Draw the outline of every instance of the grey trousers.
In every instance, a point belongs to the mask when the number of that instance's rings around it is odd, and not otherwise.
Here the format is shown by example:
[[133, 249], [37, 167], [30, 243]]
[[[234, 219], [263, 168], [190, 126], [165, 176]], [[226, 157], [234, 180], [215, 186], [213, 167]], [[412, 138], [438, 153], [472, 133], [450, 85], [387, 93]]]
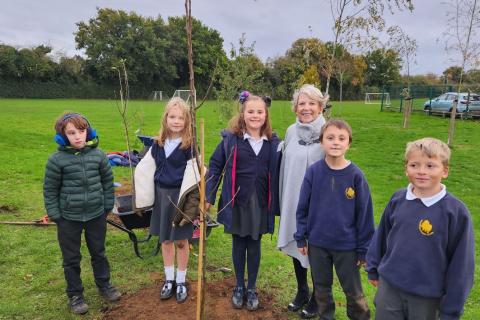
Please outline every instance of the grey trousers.
[[382, 278], [380, 278], [374, 301], [376, 308], [376, 314], [375, 319], [380, 320], [435, 320], [439, 319], [439, 314], [440, 298], [426, 298], [410, 294], [393, 287], [386, 281]]
[[347, 315], [349, 319], [362, 320], [366, 320], [370, 319], [370, 312], [363, 293], [360, 276], [359, 269], [357, 265], [357, 255], [355, 251], [336, 251], [308, 245], [308, 255], [312, 271], [313, 281], [315, 289], [315, 297], [317, 302], [320, 319], [325, 320], [334, 320], [335, 304], [332, 294], [333, 274], [333, 267], [334, 265], [340, 283], [345, 294], [347, 302]]

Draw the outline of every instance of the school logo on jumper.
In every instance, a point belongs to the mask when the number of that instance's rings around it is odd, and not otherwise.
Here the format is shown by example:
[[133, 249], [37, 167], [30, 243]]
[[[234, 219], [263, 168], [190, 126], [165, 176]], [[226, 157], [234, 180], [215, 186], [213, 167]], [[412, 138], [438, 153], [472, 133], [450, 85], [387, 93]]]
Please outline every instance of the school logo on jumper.
[[419, 230], [422, 235], [424, 235], [428, 236], [433, 235], [433, 227], [431, 223], [427, 219], [423, 220], [422, 218], [419, 223]]
[[355, 191], [352, 187], [348, 187], [347, 189], [346, 187], [345, 194], [348, 199], [353, 199], [355, 196]]

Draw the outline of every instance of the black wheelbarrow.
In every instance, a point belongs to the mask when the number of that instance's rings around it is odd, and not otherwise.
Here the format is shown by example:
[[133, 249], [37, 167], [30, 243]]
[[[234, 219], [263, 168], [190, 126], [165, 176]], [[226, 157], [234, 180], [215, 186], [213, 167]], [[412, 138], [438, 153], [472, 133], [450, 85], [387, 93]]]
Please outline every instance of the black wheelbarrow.
[[[152, 208], [135, 212], [132, 207], [132, 195], [115, 196], [115, 204], [112, 213], [119, 218], [122, 224], [110, 219], [107, 219], [107, 223], [127, 233], [133, 244], [135, 253], [139, 258], [143, 258], [139, 252], [138, 243], [149, 241], [152, 236], [150, 234], [144, 239], [139, 240], [136, 235], [132, 230], [135, 229], [148, 228], [150, 225], [150, 220], [152, 212]], [[158, 242], [152, 254], [153, 255], [159, 254], [160, 246]]]
[[[107, 223], [127, 233], [131, 241], [132, 241], [135, 253], [139, 258], [143, 259], [138, 247], [138, 243], [147, 242], [153, 237], [150, 233], [146, 238], [139, 240], [133, 230], [135, 229], [148, 228], [150, 227], [150, 220], [152, 212], [152, 208], [135, 212], [132, 208], [132, 195], [115, 196], [115, 205], [112, 212], [114, 214], [121, 220], [122, 224], [110, 219], [107, 219]], [[213, 228], [218, 227], [218, 223], [210, 218], [207, 213], [206, 222], [206, 236], [209, 236]], [[190, 241], [192, 243], [197, 243], [200, 236], [198, 219], [193, 222], [194, 226], [192, 237]], [[156, 246], [151, 255], [152, 256], [157, 255], [160, 249], [161, 243], [157, 242]]]

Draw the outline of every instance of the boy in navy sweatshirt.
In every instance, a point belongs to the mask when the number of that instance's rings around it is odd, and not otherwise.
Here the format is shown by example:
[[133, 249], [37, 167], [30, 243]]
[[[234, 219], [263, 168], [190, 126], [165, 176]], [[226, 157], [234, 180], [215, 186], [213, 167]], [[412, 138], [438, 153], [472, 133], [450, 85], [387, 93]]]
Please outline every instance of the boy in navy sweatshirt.
[[354, 163], [344, 158], [352, 140], [352, 131], [349, 125], [342, 120], [331, 119], [322, 128], [319, 138], [326, 155], [324, 160], [317, 161], [307, 169], [302, 186], [297, 211], [297, 231], [294, 236], [300, 253], [309, 257], [312, 270], [313, 282], [320, 319], [330, 320], [334, 319], [335, 305], [332, 294], [333, 270], [334, 266], [347, 301], [347, 316], [351, 319], [357, 319], [361, 320], [370, 318], [370, 311], [364, 297], [360, 276], [359, 269], [364, 264], [366, 252], [374, 232], [372, 200], [367, 182], [361, 170]]
[[444, 320], [459, 319], [463, 311], [463, 306], [473, 284], [474, 264], [474, 236], [469, 212], [463, 203], [447, 191], [441, 180], [448, 176], [448, 166], [450, 151], [446, 144], [434, 138], [424, 138], [407, 144], [405, 155], [405, 172], [410, 182], [407, 188], [395, 192], [386, 207], [367, 254], [367, 270], [370, 283], [378, 288], [375, 299], [376, 311], [376, 319], [440, 319]]

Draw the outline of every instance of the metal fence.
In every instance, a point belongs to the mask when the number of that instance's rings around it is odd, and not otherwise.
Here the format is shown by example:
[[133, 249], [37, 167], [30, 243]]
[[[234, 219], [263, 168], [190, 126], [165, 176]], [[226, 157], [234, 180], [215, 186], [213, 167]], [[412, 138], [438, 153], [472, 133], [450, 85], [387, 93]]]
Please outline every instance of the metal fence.
[[[413, 103], [412, 107], [414, 112], [423, 112], [425, 108], [425, 103], [434, 99], [442, 94], [449, 92], [458, 92], [459, 86], [451, 84], [453, 85], [410, 85], [410, 96], [412, 97]], [[388, 105], [385, 99], [380, 100], [380, 111], [389, 110], [402, 112], [405, 102], [402, 96], [402, 91], [408, 87], [405, 85], [390, 85], [376, 90], [381, 93], [389, 93], [390, 102]], [[480, 94], [480, 84], [465, 84], [460, 87], [460, 92], [468, 92]], [[365, 92], [374, 92], [375, 88], [366, 88]], [[381, 95], [383, 98], [385, 95]]]

